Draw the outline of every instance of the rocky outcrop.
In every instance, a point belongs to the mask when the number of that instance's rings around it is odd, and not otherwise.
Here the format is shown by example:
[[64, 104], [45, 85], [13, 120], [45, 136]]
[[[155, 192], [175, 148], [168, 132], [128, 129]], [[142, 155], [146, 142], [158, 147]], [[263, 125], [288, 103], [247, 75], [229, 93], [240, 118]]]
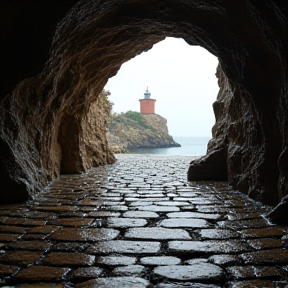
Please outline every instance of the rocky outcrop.
[[[8, 97], [1, 102], [1, 124], [0, 133], [1, 137], [0, 148], [4, 153], [0, 160], [1, 182], [3, 186], [0, 195], [0, 203], [20, 202], [28, 199], [44, 188], [60, 174], [75, 173], [83, 172], [92, 167], [113, 163], [115, 159], [107, 144], [105, 122], [110, 110], [106, 110], [105, 94], [101, 93], [97, 100], [92, 90], [87, 92], [93, 100], [82, 113], [70, 110], [60, 111], [54, 110], [52, 106], [60, 104], [40, 101], [31, 102], [31, 95], [27, 94], [25, 85], [20, 85], [13, 93], [13, 98], [12, 102], [7, 101]], [[36, 97], [39, 83], [29, 79], [35, 86], [28, 91]], [[22, 101], [18, 94], [28, 96]], [[11, 115], [13, 122], [8, 122]]]
[[206, 181], [208, 180], [213, 181], [227, 181], [228, 174], [227, 173], [227, 150], [225, 147], [221, 147], [221, 148], [213, 150], [205, 156], [196, 159], [191, 162], [189, 167], [188, 174], [189, 181], [199, 181], [197, 180]]
[[168, 36], [182, 38], [191, 45], [200, 45], [218, 57], [220, 64], [218, 72], [221, 91], [214, 106], [216, 121], [213, 131], [213, 139], [209, 145], [208, 154], [227, 146], [227, 175], [232, 186], [254, 198], [269, 204], [277, 204], [288, 192], [288, 87], [288, 29], [288, 6], [286, 1], [265, 0], [261, 1], [242, 0], [238, 1], [184, 1], [120, 0], [54, 1], [44, 0], [38, 1], [4, 0], [0, 2], [1, 32], [1, 97], [0, 162], [1, 203], [7, 199], [22, 200], [42, 189], [61, 173], [80, 172], [92, 166], [85, 146], [87, 134], [83, 125], [91, 106], [109, 78], [116, 74], [122, 63], [149, 49], [156, 43]]
[[[85, 118], [82, 119], [83, 127], [83, 137], [82, 144], [84, 145], [85, 149], [86, 156], [84, 164], [88, 166], [83, 169], [87, 170], [91, 167], [96, 167], [108, 164], [112, 164], [116, 160], [108, 146], [108, 143], [106, 137], [106, 124], [109, 117], [110, 111], [110, 105], [107, 99], [107, 95], [106, 91], [102, 91], [95, 102], [92, 103]], [[78, 170], [75, 172], [79, 172]]]
[[108, 126], [108, 130], [107, 137], [109, 146], [113, 152], [125, 152], [132, 149], [139, 148], [157, 148], [180, 147], [180, 144], [176, 143], [168, 133], [167, 120], [161, 116], [156, 114], [141, 114], [137, 112], [129, 111], [127, 113], [115, 114], [111, 116], [110, 124]]
[[[283, 224], [287, 224], [287, 220], [288, 202], [288, 195], [286, 195], [286, 196], [282, 198], [279, 204], [269, 213], [268, 213], [267, 217], [271, 222], [276, 223]], [[286, 237], [287, 245], [288, 243], [288, 234]]]
[[[221, 174], [225, 174], [232, 188], [248, 194], [253, 199], [269, 204], [276, 204], [280, 197], [275, 192], [277, 189], [279, 173], [278, 170], [278, 160], [281, 153], [280, 143], [278, 143], [280, 130], [275, 128], [277, 114], [274, 115], [274, 121], [272, 121], [274, 110], [267, 106], [260, 112], [257, 108], [257, 102], [251, 99], [249, 94], [245, 93], [239, 86], [233, 86], [219, 65], [217, 72], [218, 82], [220, 88], [217, 99], [213, 106], [216, 122], [212, 130], [212, 138], [208, 144], [207, 155], [196, 161], [192, 161], [189, 168], [188, 175], [188, 180], [201, 180], [204, 176], [206, 180], [222, 180], [214, 177], [213, 173], [207, 175], [207, 166], [210, 166], [209, 155], [214, 155], [216, 151], [227, 150], [227, 153], [223, 153], [217, 160], [219, 164], [217, 168], [223, 170]], [[269, 176], [269, 181], [264, 180], [264, 175]], [[268, 131], [272, 138], [268, 137]], [[276, 157], [278, 148], [278, 157]], [[259, 102], [264, 101], [264, 98]]]

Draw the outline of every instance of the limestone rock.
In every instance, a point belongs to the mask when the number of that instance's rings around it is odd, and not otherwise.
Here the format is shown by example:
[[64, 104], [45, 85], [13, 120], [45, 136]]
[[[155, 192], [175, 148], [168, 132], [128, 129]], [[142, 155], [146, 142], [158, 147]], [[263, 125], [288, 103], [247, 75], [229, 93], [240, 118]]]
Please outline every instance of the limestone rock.
[[173, 138], [168, 134], [167, 120], [161, 116], [157, 114], [141, 114], [137, 112], [131, 111], [127, 111], [129, 112], [119, 114], [115, 114], [111, 116], [110, 124], [108, 126], [108, 130], [107, 137], [109, 145], [113, 151], [117, 151], [117, 147], [122, 147], [123, 152], [133, 149], [138, 148], [156, 148], [177, 147], [181, 146], [173, 140]]

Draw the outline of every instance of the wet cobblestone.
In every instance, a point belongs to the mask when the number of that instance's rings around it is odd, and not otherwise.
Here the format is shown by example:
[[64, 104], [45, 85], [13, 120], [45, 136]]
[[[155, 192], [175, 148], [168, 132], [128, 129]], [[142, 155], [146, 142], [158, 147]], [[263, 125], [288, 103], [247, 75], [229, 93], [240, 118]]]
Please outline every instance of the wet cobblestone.
[[251, 288], [255, 287], [288, 288], [288, 273], [287, 226], [272, 225], [261, 216], [268, 208], [253, 202], [243, 195], [229, 190], [226, 183], [204, 182], [187, 183], [186, 174], [191, 157], [176, 157], [133, 155], [117, 155], [118, 161], [114, 165], [96, 168], [80, 175], [64, 175], [47, 190], [38, 195], [34, 200], [15, 205], [0, 206], [0, 287], [35, 288], [40, 287], [73, 288], [111, 287], [182, 288], [186, 287], [201, 288]]

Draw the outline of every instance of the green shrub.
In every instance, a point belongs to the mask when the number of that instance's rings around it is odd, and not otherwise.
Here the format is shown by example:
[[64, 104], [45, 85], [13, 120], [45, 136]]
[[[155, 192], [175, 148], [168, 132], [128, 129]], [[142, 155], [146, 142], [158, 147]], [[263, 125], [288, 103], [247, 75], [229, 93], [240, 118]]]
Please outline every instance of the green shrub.
[[150, 126], [145, 120], [142, 114], [138, 112], [130, 111], [129, 111], [124, 114], [126, 118], [127, 118], [131, 119], [135, 121], [141, 126], [148, 129], [152, 129], [153, 127]]

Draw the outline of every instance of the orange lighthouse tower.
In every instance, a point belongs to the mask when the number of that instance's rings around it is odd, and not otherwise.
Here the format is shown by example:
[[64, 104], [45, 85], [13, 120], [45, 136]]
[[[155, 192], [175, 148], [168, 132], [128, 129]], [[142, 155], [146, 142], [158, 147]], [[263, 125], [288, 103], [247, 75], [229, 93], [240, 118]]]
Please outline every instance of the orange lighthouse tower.
[[147, 89], [145, 93], [144, 94], [144, 99], [140, 99], [140, 113], [143, 114], [155, 114], [155, 105], [156, 99], [152, 99], [150, 98], [151, 94], [148, 90], [148, 86]]

